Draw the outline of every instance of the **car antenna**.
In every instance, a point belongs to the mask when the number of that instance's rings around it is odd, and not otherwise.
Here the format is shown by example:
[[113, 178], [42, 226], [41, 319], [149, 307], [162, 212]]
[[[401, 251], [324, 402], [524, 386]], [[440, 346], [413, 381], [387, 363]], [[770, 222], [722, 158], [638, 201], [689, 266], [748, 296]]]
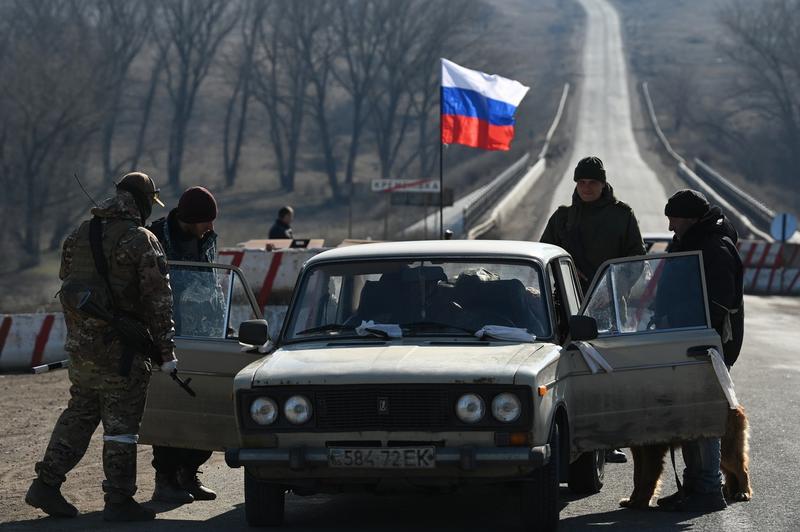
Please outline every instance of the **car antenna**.
[[99, 208], [99, 206], [92, 196], [89, 194], [81, 182], [77, 175], [77, 172], [74, 172], [73, 175], [76, 181], [81, 189], [84, 193], [95, 206], [95, 207]]

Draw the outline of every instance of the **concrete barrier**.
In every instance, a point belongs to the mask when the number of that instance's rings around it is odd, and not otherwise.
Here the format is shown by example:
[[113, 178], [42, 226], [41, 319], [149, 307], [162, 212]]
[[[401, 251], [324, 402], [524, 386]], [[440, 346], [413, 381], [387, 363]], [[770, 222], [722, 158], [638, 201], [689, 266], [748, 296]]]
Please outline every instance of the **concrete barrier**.
[[[219, 252], [218, 263], [231, 264], [240, 268], [256, 296], [257, 301], [270, 326], [271, 335], [276, 335], [280, 331], [294, 286], [302, 265], [312, 256], [325, 250], [321, 249], [289, 249], [272, 251], [258, 250], [223, 249]], [[0, 372], [25, 370], [37, 365], [50, 363], [65, 359], [67, 355], [63, 348], [66, 332], [63, 316], [60, 312], [28, 314], [0, 315]], [[250, 315], [249, 308], [232, 309], [232, 313], [240, 315]]]

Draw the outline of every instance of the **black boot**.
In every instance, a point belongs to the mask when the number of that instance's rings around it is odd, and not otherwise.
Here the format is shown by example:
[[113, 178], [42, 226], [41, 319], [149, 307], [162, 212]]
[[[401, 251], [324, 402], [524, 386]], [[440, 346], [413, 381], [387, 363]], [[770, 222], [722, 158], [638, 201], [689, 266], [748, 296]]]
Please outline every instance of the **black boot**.
[[68, 502], [61, 493], [59, 488], [47, 485], [38, 478], [33, 481], [29, 488], [25, 498], [25, 502], [30, 505], [40, 509], [52, 517], [75, 517], [79, 514], [77, 508]]
[[131, 497], [113, 498], [106, 497], [106, 501], [102, 516], [105, 521], [118, 522], [148, 521], [155, 519], [155, 512], [152, 510], [141, 505]]
[[194, 498], [191, 493], [179, 485], [175, 475], [164, 473], [156, 472], [155, 487], [152, 497], [153, 501], [170, 503], [185, 504], [193, 502]]
[[214, 491], [204, 486], [198, 477], [198, 470], [193, 468], [179, 468], [177, 477], [180, 488], [188, 491], [195, 500], [212, 500], [216, 499], [217, 495]]

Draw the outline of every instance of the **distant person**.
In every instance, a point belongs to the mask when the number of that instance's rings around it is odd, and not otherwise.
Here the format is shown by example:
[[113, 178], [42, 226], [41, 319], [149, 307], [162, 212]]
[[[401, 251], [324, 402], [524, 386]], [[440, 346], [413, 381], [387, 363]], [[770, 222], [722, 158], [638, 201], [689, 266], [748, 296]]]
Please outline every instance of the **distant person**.
[[291, 226], [294, 216], [294, 209], [289, 205], [283, 207], [278, 211], [278, 215], [272, 227], [270, 228], [268, 238], [271, 239], [293, 239], [294, 237]]
[[[642, 255], [646, 253], [637, 220], [631, 207], [616, 198], [612, 187], [608, 184], [603, 163], [598, 157], [590, 156], [580, 160], [574, 171], [575, 188], [570, 206], [560, 206], [550, 218], [541, 238], [542, 242], [557, 245], [568, 251], [574, 260], [582, 290], [586, 293], [597, 270], [607, 260], [630, 256]], [[620, 463], [628, 461], [622, 450], [611, 450], [606, 453], [606, 461]]]
[[[205, 187], [196, 186], [187, 189], [180, 197], [177, 208], [172, 209], [167, 216], [154, 221], [149, 228], [162, 244], [168, 260], [213, 263], [216, 259], [216, 245], [217, 235], [214, 231], [214, 222], [218, 213], [216, 199]], [[189, 503], [195, 500], [214, 500], [217, 493], [202, 484], [198, 477], [198, 469], [210, 458], [212, 451], [154, 446], [152, 464], [156, 471], [155, 487], [152, 499], [156, 501], [175, 503]], [[182, 293], [188, 289], [193, 290], [204, 297], [211, 307], [214, 315], [224, 316], [224, 304], [216, 301], [216, 285], [214, 277], [201, 275], [199, 281], [204, 284], [208, 280], [208, 290], [200, 290], [194, 286], [185, 286], [185, 279], [174, 276], [172, 281], [175, 300], [175, 321], [177, 334], [203, 336], [211, 336], [199, 332], [198, 318], [180, 304]], [[210, 303], [206, 293], [211, 293]]]
[[[135, 502], [137, 442], [140, 424], [144, 411], [152, 364], [159, 364], [162, 371], [170, 372], [176, 369], [172, 303], [166, 259], [161, 244], [144, 225], [155, 203], [161, 205], [154, 182], [144, 173], [134, 172], [124, 176], [116, 186], [116, 194], [91, 211], [94, 218], [83, 223], [64, 241], [59, 275], [63, 282], [60, 293], [67, 333], [64, 349], [69, 353], [70, 402], [56, 423], [43, 458], [35, 467], [37, 475], [24, 498], [27, 503], [54, 517], [76, 517], [79, 511], [62, 496], [60, 488], [68, 473], [80, 462], [99, 423], [103, 425], [102, 461], [105, 478], [102, 484], [105, 502], [102, 517], [107, 521], [142, 521], [155, 519], [155, 512]], [[137, 342], [87, 308], [87, 297], [107, 314], [121, 315], [138, 322], [151, 333], [157, 351], [152, 362]]]
[[[711, 206], [702, 193], [687, 189], [676, 192], [665, 205], [665, 214], [669, 220], [669, 229], [676, 234], [667, 251], [671, 253], [693, 251], [702, 251], [706, 288], [711, 324], [721, 337], [725, 364], [729, 367], [735, 363], [742, 347], [744, 328], [743, 299], [743, 271], [742, 262], [736, 246], [738, 235], [719, 207]], [[658, 500], [658, 505], [667, 511], [705, 512], [726, 509], [726, 503], [722, 490], [722, 476], [720, 472], [721, 442], [720, 438], [703, 438], [682, 444], [682, 451], [686, 467], [683, 472], [684, 490]], [[686, 295], [681, 293], [657, 291], [653, 321], [660, 327], [676, 326], [685, 315]], [[662, 277], [681, 274], [665, 268]]]

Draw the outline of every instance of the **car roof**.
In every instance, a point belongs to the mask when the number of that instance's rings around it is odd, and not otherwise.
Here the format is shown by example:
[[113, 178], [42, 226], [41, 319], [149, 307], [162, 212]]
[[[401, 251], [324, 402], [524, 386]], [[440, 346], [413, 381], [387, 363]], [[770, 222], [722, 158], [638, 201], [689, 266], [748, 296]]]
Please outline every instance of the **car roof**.
[[319, 262], [405, 258], [448, 258], [474, 257], [528, 259], [538, 260], [545, 264], [555, 257], [569, 255], [566, 251], [557, 246], [536, 242], [501, 240], [423, 240], [419, 241], [387, 242], [355, 245], [329, 250], [316, 255], [307, 262], [308, 266]]

